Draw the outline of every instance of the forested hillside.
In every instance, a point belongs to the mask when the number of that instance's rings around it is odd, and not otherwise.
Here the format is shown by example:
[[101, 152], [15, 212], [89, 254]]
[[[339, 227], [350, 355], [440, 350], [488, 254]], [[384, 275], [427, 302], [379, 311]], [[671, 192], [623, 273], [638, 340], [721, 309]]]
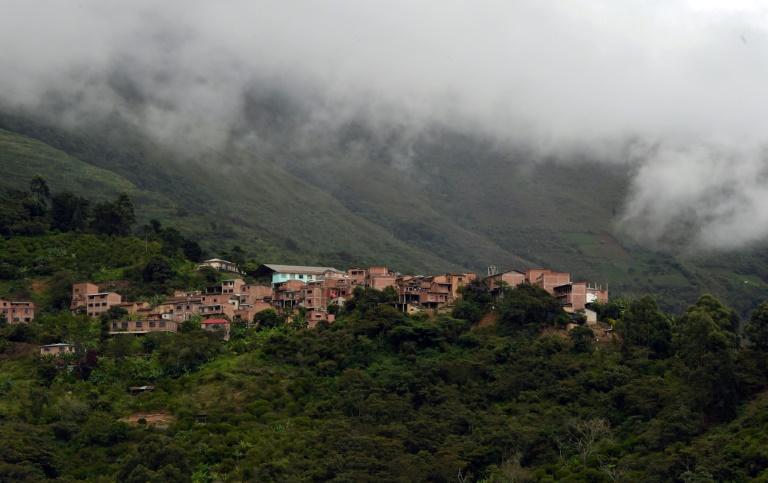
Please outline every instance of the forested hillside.
[[[229, 342], [220, 333], [203, 331], [197, 319], [183, 324], [177, 334], [109, 335], [109, 324], [129, 316], [115, 309], [96, 319], [67, 311], [72, 282], [97, 281], [130, 299], [159, 304], [175, 289], [193, 289], [219, 282], [225, 275], [212, 270], [196, 270], [193, 261], [204, 255], [198, 243], [156, 220], [141, 228], [142, 238], [125, 235], [135, 230], [131, 199], [126, 194], [101, 202], [51, 192], [43, 178], [35, 177], [26, 192], [9, 192], [2, 198], [1, 298], [33, 298], [40, 314], [30, 324], [0, 324], [0, 480], [125, 481], [435, 481], [439, 482], [584, 481], [761, 481], [768, 477], [768, 444], [764, 432], [768, 410], [768, 303], [760, 304], [742, 324], [737, 313], [710, 295], [702, 295], [684, 311], [668, 315], [649, 297], [618, 299], [596, 307], [602, 329], [569, 317], [546, 291], [530, 284], [504, 288], [504, 297], [493, 302], [484, 284], [469, 285], [452, 313], [406, 315], [389, 306], [387, 293], [358, 288], [335, 322], [309, 330], [299, 314], [289, 322], [268, 309], [249, 321], [235, 322]], [[41, 358], [39, 344], [74, 343], [76, 353]], [[61, 216], [62, 207], [81, 207], [80, 216]], [[99, 224], [93, 213], [109, 214], [112, 224]], [[564, 325], [573, 320], [578, 325], [567, 333]]]

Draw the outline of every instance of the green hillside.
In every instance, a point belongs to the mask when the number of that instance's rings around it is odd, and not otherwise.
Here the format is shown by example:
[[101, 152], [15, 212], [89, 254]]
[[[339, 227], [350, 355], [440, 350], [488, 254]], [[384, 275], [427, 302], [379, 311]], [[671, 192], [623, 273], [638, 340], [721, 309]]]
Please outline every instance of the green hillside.
[[[37, 131], [39, 125], [26, 122], [16, 127], [70, 151], [69, 154], [20, 134], [3, 131], [3, 143], [0, 147], [0, 171], [8, 187], [24, 189], [33, 175], [38, 172], [46, 178], [54, 191], [71, 190], [77, 193], [89, 193], [88, 180], [96, 176], [100, 181], [98, 194], [106, 196], [127, 188], [143, 217], [140, 222], [154, 218], [204, 242], [213, 253], [239, 245], [259, 260], [282, 260], [299, 263], [315, 263], [320, 260], [339, 264], [344, 268], [349, 264], [389, 264], [402, 270], [459, 269], [459, 265], [405, 244], [380, 227], [351, 213], [330, 195], [266, 162], [240, 153], [221, 155], [227, 162], [218, 157], [203, 159], [180, 159], [148, 143], [140, 148], [132, 148], [114, 157], [95, 159], [95, 152], [105, 148], [102, 141], [81, 138], [79, 133], [73, 133], [71, 138], [62, 138], [61, 132]], [[131, 162], [144, 163], [141, 167], [127, 170], [122, 162], [126, 156]]]
[[[358, 126], [341, 137], [294, 144], [292, 130], [266, 116], [268, 122], [254, 115], [252, 130], [268, 141], [269, 149], [233, 141], [219, 151], [174, 149], [160, 145], [116, 117], [85, 128], [65, 128], [32, 116], [0, 113], [0, 174], [2, 186], [24, 188], [34, 173], [45, 175], [54, 191], [67, 189], [99, 198], [113, 198], [118, 191], [128, 189], [141, 213], [140, 224], [154, 218], [200, 241], [214, 255], [238, 245], [256, 260], [348, 266], [383, 264], [404, 272], [421, 273], [467, 270], [483, 273], [490, 264], [502, 269], [542, 267], [571, 272], [575, 279], [607, 285], [613, 295], [653, 293], [667, 310], [681, 310], [703, 292], [715, 293], [743, 314], [768, 295], [766, 247], [756, 247], [736, 254], [689, 255], [682, 246], [676, 251], [648, 250], [623, 237], [614, 227], [628, 186], [627, 172], [582, 160], [573, 164], [532, 158], [531, 154], [496, 145], [488, 140], [447, 131], [430, 132], [413, 141], [404, 160], [388, 152], [403, 141], [397, 137], [380, 139]], [[259, 105], [258, 109], [282, 109]]]
[[[306, 308], [279, 314], [270, 308], [249, 320], [233, 319], [229, 328], [208, 331], [200, 314], [179, 324], [178, 332], [110, 333], [137, 316], [116, 305], [96, 318], [69, 310], [74, 282], [88, 280], [131, 301], [144, 301], [161, 311], [175, 290], [192, 291], [220, 284], [232, 274], [197, 268], [194, 248], [174, 229], [154, 223], [142, 237], [128, 236], [134, 216], [112, 217], [115, 227], [96, 223], [80, 229], [34, 230], [24, 237], [13, 231], [58, 223], [58, 198], [42, 210], [36, 194], [6, 194], [1, 199], [0, 214], [7, 217], [21, 203], [29, 222], [0, 225], [0, 295], [5, 300], [33, 300], [36, 313], [29, 323], [10, 323], [4, 314], [0, 318], [0, 481], [29, 481], [259, 481], [497, 481], [765, 481], [768, 446], [764, 433], [768, 374], [768, 301], [755, 306], [740, 328], [738, 314], [710, 295], [702, 295], [684, 311], [664, 313], [651, 296], [592, 305], [597, 321], [567, 314], [558, 300], [536, 284], [505, 287], [495, 300], [483, 282], [470, 283], [450, 313], [404, 313], [393, 306], [391, 292], [356, 286], [353, 297], [337, 310], [336, 321], [307, 329]], [[56, 355], [41, 344], [73, 344], [72, 352]], [[128, 211], [127, 195], [108, 206]]]
[[[361, 289], [333, 324], [321, 324], [313, 330], [283, 320], [274, 328], [236, 323], [228, 343], [218, 331], [202, 331], [198, 321], [185, 322], [178, 333], [108, 336], [111, 313], [98, 320], [66, 312], [42, 315], [29, 324], [0, 325], [0, 479], [7, 481], [216, 481], [396, 481], [472, 482], [765, 481], [768, 457], [766, 381], [768, 306], [760, 306], [748, 329], [760, 335], [757, 345], [741, 346], [729, 311], [708, 295], [672, 321], [647, 297], [630, 303], [617, 322], [618, 340], [582, 325], [567, 334], [547, 313], [559, 303], [538, 287], [520, 285], [496, 302], [495, 323], [482, 329], [448, 315], [406, 315], [378, 301], [379, 291]], [[39, 343], [72, 342], [80, 349], [61, 357], [39, 357]], [[464, 300], [478, 309], [491, 305], [485, 293]], [[618, 306], [607, 303], [600, 312], [614, 313]]]

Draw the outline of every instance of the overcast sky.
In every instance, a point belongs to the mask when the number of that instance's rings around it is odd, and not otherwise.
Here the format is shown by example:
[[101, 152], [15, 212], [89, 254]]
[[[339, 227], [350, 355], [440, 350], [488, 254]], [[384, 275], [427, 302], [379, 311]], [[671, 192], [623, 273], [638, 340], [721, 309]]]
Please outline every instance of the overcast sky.
[[700, 245], [727, 248], [765, 239], [768, 234], [768, 189], [765, 153], [768, 131], [768, 5], [754, 1], [600, 0], [460, 1], [205, 1], [6, 0], [0, 23], [0, 98], [32, 108], [52, 89], [74, 98], [78, 108], [66, 114], [73, 118], [124, 107], [114, 91], [116, 77], [124, 79], [146, 99], [149, 107], [133, 115], [159, 138], [190, 136], [221, 143], [241, 114], [243, 93], [255, 84], [276, 84], [297, 92], [313, 92], [313, 122], [330, 122], [346, 115], [395, 116], [416, 126], [437, 120], [491, 135], [502, 141], [527, 144], [565, 159], [571, 149], [587, 150], [600, 161], [632, 163], [635, 174], [621, 228], [653, 240], [682, 218], [693, 219]]

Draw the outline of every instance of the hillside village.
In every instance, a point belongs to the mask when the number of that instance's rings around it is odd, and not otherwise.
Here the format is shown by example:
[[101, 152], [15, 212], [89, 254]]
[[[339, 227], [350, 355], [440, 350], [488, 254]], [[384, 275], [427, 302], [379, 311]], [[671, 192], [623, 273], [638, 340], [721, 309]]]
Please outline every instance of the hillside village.
[[[119, 293], [102, 291], [97, 284], [85, 282], [73, 284], [70, 309], [73, 314], [84, 313], [93, 318], [99, 317], [114, 307], [123, 309], [127, 315], [120, 320], [110, 321], [110, 334], [143, 334], [156, 331], [176, 332], [183, 322], [199, 318], [203, 330], [222, 330], [228, 340], [234, 321], [241, 320], [251, 322], [258, 313], [270, 309], [289, 320], [300, 312], [310, 329], [322, 321], [333, 322], [338, 309], [353, 297], [356, 287], [390, 291], [394, 306], [399, 310], [410, 314], [424, 311], [430, 313], [449, 311], [461, 296], [461, 288], [479, 278], [476, 273], [448, 273], [428, 276], [402, 274], [381, 266], [354, 268], [343, 271], [330, 267], [265, 264], [260, 266], [254, 275], [261, 280], [270, 280], [270, 284], [247, 284], [235, 263], [219, 259], [211, 259], [200, 264], [197, 268], [210, 267], [233, 276], [217, 285], [207, 286], [204, 291], [175, 291], [174, 295], [155, 305], [145, 301], [125, 301]], [[562, 303], [567, 312], [583, 310], [589, 302], [608, 302], [607, 289], [583, 281], [573, 282], [569, 273], [557, 272], [547, 269], [510, 270], [499, 273], [491, 266], [488, 275], [479, 279], [495, 299], [502, 296], [501, 287], [527, 283], [541, 287]], [[30, 322], [34, 317], [34, 303], [27, 301], [0, 301], [0, 308], [10, 323]], [[56, 351], [67, 349], [60, 346]]]

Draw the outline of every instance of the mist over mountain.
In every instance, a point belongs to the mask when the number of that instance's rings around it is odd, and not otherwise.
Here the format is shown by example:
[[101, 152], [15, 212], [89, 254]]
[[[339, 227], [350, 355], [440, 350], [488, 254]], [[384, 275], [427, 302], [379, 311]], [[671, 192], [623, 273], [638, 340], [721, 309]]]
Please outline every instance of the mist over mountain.
[[38, 140], [79, 160], [116, 173], [146, 192], [137, 201], [165, 220], [185, 211], [202, 218], [183, 227], [219, 249], [236, 239], [261, 256], [287, 257], [284, 247], [313, 260], [385, 263], [423, 269], [552, 266], [624, 289], [643, 290], [682, 286], [709, 289], [699, 268], [728, 271], [720, 285], [740, 290], [745, 274], [762, 272], [752, 261], [764, 251], [768, 225], [766, 175], [767, 97], [759, 95], [768, 78], [767, 9], [758, 2], [492, 2], [483, 4], [390, 2], [379, 7], [351, 2], [283, 4], [272, 2], [134, 2], [117, 6], [89, 0], [49, 3], [10, 1], [0, 22], [0, 41], [11, 47], [0, 52], [0, 128]]
[[[537, 1], [493, 2], [480, 6], [457, 3], [389, 3], [378, 7], [353, 3], [283, 5], [273, 2], [232, 2], [225, 7], [204, 2], [132, 2], [128, 5], [65, 1], [45, 6], [46, 15], [40, 16], [38, 2], [13, 2], [0, 22], [2, 43], [14, 46], [0, 54], [0, 86], [5, 104], [45, 112], [66, 123], [96, 122], [117, 111], [159, 141], [186, 151], [219, 149], [234, 142], [263, 153], [275, 148], [275, 134], [303, 150], [345, 138], [362, 119], [372, 141], [382, 145], [396, 167], [408, 169], [413, 162], [415, 140], [425, 137], [433, 126], [479, 135], [501, 149], [528, 150], [527, 161], [553, 157], [566, 164], [578, 159], [630, 164], [634, 174], [618, 228], [645, 243], [654, 243], [682, 223], [690, 230], [685, 242], [704, 248], [733, 248], [765, 239], [764, 177], [767, 98], [757, 95], [768, 80], [768, 37], [765, 30], [766, 9], [755, 2], [584, 2]], [[267, 118], [260, 108], [278, 98], [290, 114]], [[342, 144], [343, 150], [370, 150], [366, 143]]]

